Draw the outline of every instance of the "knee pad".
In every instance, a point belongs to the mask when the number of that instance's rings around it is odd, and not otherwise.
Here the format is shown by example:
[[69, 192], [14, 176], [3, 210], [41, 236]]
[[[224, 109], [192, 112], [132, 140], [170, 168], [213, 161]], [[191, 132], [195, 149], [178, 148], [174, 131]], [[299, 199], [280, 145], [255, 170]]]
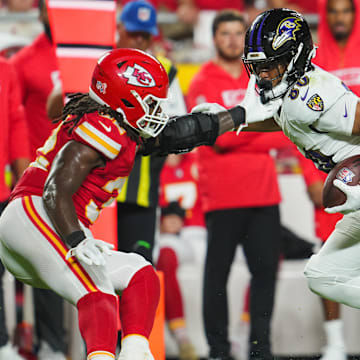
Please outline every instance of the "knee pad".
[[128, 278], [126, 282], [128, 285], [132, 278], [139, 270], [149, 265], [151, 265], [144, 257], [138, 254], [134, 253], [128, 253], [127, 255], [126, 253], [127, 259], [126, 264], [123, 266], [127, 268]]
[[317, 255], [313, 255], [309, 260], [306, 265], [304, 270], [304, 274], [308, 279], [311, 278], [320, 278], [324, 276], [329, 276], [330, 272], [328, 268], [326, 271], [324, 260], [323, 260]]
[[127, 255], [126, 253], [128, 260], [128, 264], [132, 266], [138, 270], [145, 266], [149, 265], [151, 263], [145, 259], [142, 255], [135, 253], [128, 253]]
[[340, 279], [341, 277], [332, 272], [330, 267], [324, 262], [324, 258], [322, 258], [314, 254], [310, 259], [305, 268], [304, 273], [307, 279], [308, 286], [311, 291], [322, 297], [330, 299], [330, 300], [339, 301], [339, 292], [338, 285], [344, 284], [349, 279], [345, 278]]
[[130, 282], [132, 278], [138, 271], [147, 266], [152, 265], [147, 261], [140, 255], [133, 253], [118, 252], [114, 252], [111, 256], [108, 257], [107, 268], [107, 272], [110, 278], [113, 287], [118, 295], [127, 287]]
[[318, 255], [313, 255], [309, 260], [306, 265], [304, 270], [304, 274], [307, 279], [308, 286], [310, 290], [319, 295], [324, 297], [325, 290], [329, 283], [329, 279], [331, 276], [329, 273], [327, 274], [323, 272], [322, 266], [321, 259], [319, 259]]

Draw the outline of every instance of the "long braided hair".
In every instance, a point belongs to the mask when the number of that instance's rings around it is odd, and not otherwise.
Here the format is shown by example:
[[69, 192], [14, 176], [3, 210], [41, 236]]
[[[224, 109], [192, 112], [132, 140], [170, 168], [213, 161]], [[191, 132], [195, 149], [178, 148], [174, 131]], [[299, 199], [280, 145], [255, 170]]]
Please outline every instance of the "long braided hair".
[[91, 99], [88, 93], [78, 93], [80, 92], [68, 95], [69, 100], [65, 106], [60, 117], [52, 122], [57, 123], [61, 121], [65, 124], [71, 124], [67, 133], [71, 134], [73, 130], [76, 126], [82, 117], [86, 114], [97, 112], [101, 115], [108, 115], [116, 120], [118, 124], [126, 130], [128, 136], [134, 141], [138, 144], [141, 143], [140, 136], [136, 131], [124, 122], [123, 117], [120, 113], [105, 105], [102, 105]]

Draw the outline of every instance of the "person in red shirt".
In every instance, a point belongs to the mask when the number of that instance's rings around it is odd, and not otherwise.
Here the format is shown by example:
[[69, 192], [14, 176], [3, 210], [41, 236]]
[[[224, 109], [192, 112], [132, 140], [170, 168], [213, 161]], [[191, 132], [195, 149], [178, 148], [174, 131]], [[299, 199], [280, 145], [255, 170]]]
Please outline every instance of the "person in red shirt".
[[305, 14], [312, 14], [317, 12], [317, 1], [319, 0], [268, 0], [267, 2], [268, 8], [290, 8]]
[[[285, 137], [281, 135], [254, 133], [238, 136], [234, 133], [228, 133], [219, 137], [213, 147], [201, 147], [197, 150], [199, 173], [199, 186], [208, 235], [208, 246], [206, 258], [203, 299], [205, 330], [210, 350], [210, 359], [230, 359], [230, 344], [228, 338], [228, 318], [226, 284], [237, 245], [242, 244], [252, 278], [250, 288], [250, 312], [251, 328], [249, 353], [250, 359], [272, 359], [270, 341], [270, 324], [273, 307], [277, 269], [280, 252], [280, 220], [279, 211], [280, 195], [275, 164], [268, 151]], [[202, 67], [191, 83], [187, 97], [189, 108], [204, 102], [217, 103], [228, 108], [240, 103], [244, 95], [249, 80], [241, 60], [243, 50], [246, 25], [243, 18], [238, 12], [229, 10], [218, 13], [213, 23], [213, 38], [216, 50], [216, 57]]]
[[319, 12], [320, 16], [318, 28], [318, 48], [314, 59], [314, 63], [337, 76], [356, 94], [360, 96], [360, 13], [360, 0], [319, 0]]
[[29, 162], [29, 154], [28, 131], [25, 119], [24, 109], [21, 103], [16, 72], [13, 66], [7, 62], [4, 58], [0, 57], [0, 70], [1, 86], [0, 90], [1, 94], [0, 100], [1, 116], [1, 121], [0, 144], [1, 148], [0, 155], [0, 167], [2, 174], [0, 177], [0, 203], [6, 203], [10, 194], [10, 188], [6, 181], [5, 171], [9, 163], [13, 177], [11, 181], [15, 182], [19, 179]]
[[[343, 215], [341, 213], [329, 214], [324, 211], [324, 207], [322, 203], [322, 191], [327, 174], [317, 169], [311, 161], [295, 150], [301, 167], [309, 196], [314, 205], [315, 235], [324, 242], [325, 242], [334, 229], [337, 222], [342, 219]], [[343, 323], [340, 316], [340, 303], [323, 298], [321, 298], [325, 316], [324, 328], [326, 336], [326, 345], [322, 350], [322, 355], [321, 360], [346, 360], [347, 357], [343, 332]]]
[[[4, 58], [0, 57], [0, 80], [1, 84], [0, 93], [1, 124], [0, 141], [0, 214], [2, 213], [7, 204], [10, 194], [10, 186], [16, 183], [29, 163], [29, 152], [28, 135], [23, 106], [21, 105], [19, 88], [15, 70]], [[0, 283], [0, 359], [24, 360], [9, 343], [9, 336], [6, 329], [4, 301], [3, 287]], [[3, 265], [0, 261], [0, 279], [1, 281], [5, 270]], [[9, 165], [10, 171], [7, 169]]]
[[45, 1], [41, 0], [39, 5], [40, 9], [40, 21], [43, 23], [45, 31], [36, 38], [33, 43], [23, 48], [10, 58], [10, 62], [15, 66], [19, 80], [22, 102], [24, 106], [29, 129], [30, 141], [30, 153], [32, 158], [34, 158], [37, 150], [55, 127], [51, 120], [47, 117], [46, 110], [46, 101], [55, 84], [59, 81], [59, 74], [54, 45], [53, 45]]
[[184, 360], [193, 360], [197, 359], [196, 353], [188, 335], [181, 291], [177, 275], [178, 266], [191, 262], [202, 262], [196, 255], [204, 255], [201, 247], [206, 241], [206, 235], [205, 226], [198, 186], [198, 175], [194, 152], [182, 155], [169, 155], [160, 174], [160, 193], [159, 204], [161, 208], [160, 233], [158, 241], [159, 252], [156, 263], [156, 268], [164, 273], [165, 287], [165, 309], [167, 324], [179, 347], [179, 359]]
[[207, 10], [218, 11], [224, 9], [235, 9], [239, 11], [245, 11], [245, 1], [241, 0], [236, 1], [230, 0], [219, 1], [213, 0], [177, 0], [177, 7], [176, 11], [180, 20], [191, 24], [195, 24], [198, 19], [199, 13], [201, 11]]
[[[30, 152], [30, 159], [33, 160], [36, 155], [36, 150], [41, 146], [48, 137], [55, 126], [46, 114], [46, 104], [47, 98], [55, 84], [59, 79], [59, 74], [55, 52], [52, 40], [45, 0], [39, 1], [40, 19], [44, 27], [45, 31], [38, 36], [31, 44], [23, 48], [9, 59], [14, 66], [18, 75], [21, 94], [21, 101], [24, 106], [27, 124], [29, 130]], [[63, 301], [57, 294], [45, 289], [34, 289], [35, 326], [40, 349], [38, 355], [39, 360], [44, 360], [56, 355], [57, 358], [65, 360], [66, 343], [65, 342], [65, 331], [63, 323], [64, 314], [63, 310]]]
[[204, 229], [205, 224], [198, 184], [198, 170], [196, 162], [196, 151], [181, 155], [169, 155], [161, 172], [160, 177], [160, 194], [159, 203], [160, 207], [164, 207], [172, 201], [180, 201], [180, 206], [186, 210], [184, 221], [184, 227], [196, 227]]

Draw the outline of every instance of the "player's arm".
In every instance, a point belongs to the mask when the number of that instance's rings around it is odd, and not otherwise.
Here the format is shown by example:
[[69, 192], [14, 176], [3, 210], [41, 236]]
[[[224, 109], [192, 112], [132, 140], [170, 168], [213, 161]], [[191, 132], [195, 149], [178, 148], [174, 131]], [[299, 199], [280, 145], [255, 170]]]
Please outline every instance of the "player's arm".
[[263, 132], [269, 132], [280, 131], [282, 130], [278, 124], [277, 124], [273, 118], [269, 118], [261, 122], [256, 122], [248, 125], [241, 130], [244, 131]]
[[103, 253], [110, 255], [110, 251], [114, 246], [100, 240], [95, 239], [91, 236], [85, 234], [80, 227], [72, 197], [79, 188], [87, 176], [94, 168], [104, 166], [105, 162], [99, 152], [84, 144], [75, 141], [71, 141], [64, 145], [64, 146], [56, 156], [53, 163], [44, 188], [43, 197], [45, 208], [56, 229], [70, 249], [65, 257], [67, 259], [73, 256], [79, 260], [89, 265], [105, 265], [105, 260]]
[[47, 116], [51, 119], [56, 119], [60, 117], [62, 113], [62, 111], [64, 107], [64, 96], [61, 85], [57, 83], [54, 87], [47, 99], [46, 108]]
[[352, 134], [355, 135], [360, 135], [360, 102], [357, 102], [355, 113], [355, 117], [353, 127]]
[[219, 135], [231, 130], [239, 130], [248, 127], [248, 131], [272, 131], [279, 130], [273, 119], [274, 114], [278, 111], [282, 103], [280, 99], [262, 104], [255, 90], [255, 79], [251, 78], [248, 87], [246, 95], [241, 104], [231, 109], [227, 110], [218, 104], [206, 103], [199, 105], [193, 109], [193, 113], [183, 116], [171, 119], [160, 135], [155, 139], [145, 141], [139, 152], [145, 155], [150, 154], [166, 155], [170, 153], [178, 153], [187, 152], [200, 145], [213, 145]]
[[74, 141], [70, 141], [62, 148], [56, 156], [44, 187], [43, 196], [46, 211], [58, 232], [65, 241], [69, 235], [75, 232], [81, 231], [81, 229], [72, 198], [73, 194], [77, 191], [91, 170], [97, 167], [104, 166], [104, 162], [100, 153], [88, 146], [79, 142]]
[[164, 156], [173, 153], [180, 153], [187, 152], [200, 145], [212, 145], [216, 142], [217, 137], [225, 132], [238, 127], [241, 123], [245, 123], [245, 111], [241, 107], [237, 107], [217, 114], [199, 113], [194, 113], [170, 119], [167, 125], [157, 138], [145, 141], [139, 152], [144, 155], [153, 154]]
[[265, 121], [246, 125], [246, 112], [244, 108], [239, 105], [229, 110], [216, 113], [194, 113], [171, 119], [163, 131], [156, 139], [152, 139], [144, 142], [143, 147], [138, 151], [144, 155], [153, 154], [164, 156], [173, 153], [182, 153], [190, 151], [194, 148], [203, 145], [214, 145], [217, 137], [228, 131], [238, 129], [242, 124], [249, 131], [277, 131], [280, 129], [272, 118]]

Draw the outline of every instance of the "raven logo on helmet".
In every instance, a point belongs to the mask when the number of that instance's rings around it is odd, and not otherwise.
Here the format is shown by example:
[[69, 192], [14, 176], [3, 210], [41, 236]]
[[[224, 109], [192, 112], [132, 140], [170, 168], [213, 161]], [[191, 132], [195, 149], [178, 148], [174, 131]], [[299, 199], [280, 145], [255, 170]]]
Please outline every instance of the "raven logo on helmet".
[[146, 69], [139, 65], [135, 63], [133, 66], [128, 66], [126, 70], [123, 74], [124, 77], [128, 79], [127, 83], [131, 85], [143, 87], [152, 87], [156, 85], [155, 82], [154, 78], [152, 76]]
[[296, 17], [287, 17], [281, 21], [277, 28], [275, 37], [274, 38], [272, 43], [272, 47], [275, 51], [276, 50], [281, 47], [284, 43], [290, 40], [295, 40], [296, 42], [296, 37], [295, 32], [299, 30], [300, 30], [301, 26], [300, 19]]

